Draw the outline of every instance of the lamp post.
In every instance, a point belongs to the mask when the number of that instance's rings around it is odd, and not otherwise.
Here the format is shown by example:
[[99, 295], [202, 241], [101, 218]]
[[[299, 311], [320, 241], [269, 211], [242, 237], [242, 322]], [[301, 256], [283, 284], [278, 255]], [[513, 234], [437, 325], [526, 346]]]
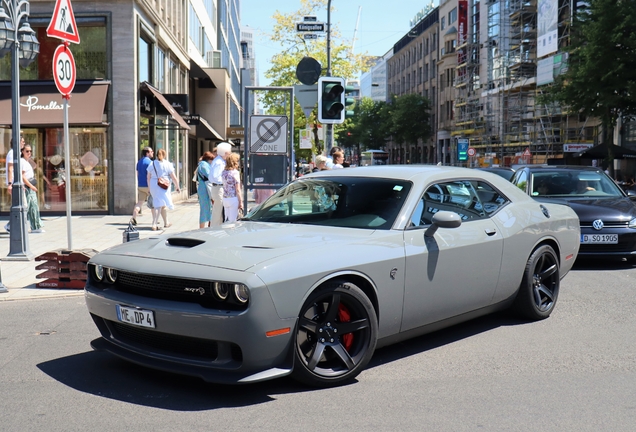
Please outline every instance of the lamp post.
[[[39, 52], [40, 45], [33, 31], [27, 21], [30, 9], [28, 0], [1, 0], [0, 7], [0, 58], [10, 51], [11, 55], [12, 122], [13, 158], [13, 166], [12, 205], [10, 213], [10, 250], [6, 260], [29, 260], [33, 258], [28, 246], [28, 238], [26, 230], [26, 211], [20, 162], [20, 85], [19, 66], [26, 68], [35, 58]], [[19, 26], [24, 17], [24, 23]]]

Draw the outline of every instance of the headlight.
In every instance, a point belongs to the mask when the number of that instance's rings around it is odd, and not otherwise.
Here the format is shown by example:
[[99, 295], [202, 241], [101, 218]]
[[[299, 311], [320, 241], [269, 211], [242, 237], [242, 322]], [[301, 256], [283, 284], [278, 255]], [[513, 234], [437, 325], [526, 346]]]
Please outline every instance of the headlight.
[[214, 292], [217, 297], [221, 300], [223, 300], [227, 299], [229, 292], [228, 284], [223, 283], [219, 282], [214, 282]]
[[628, 225], [629, 228], [636, 228], [636, 218], [631, 219]]
[[103, 267], [104, 266], [96, 264], [98, 265], [93, 265], [93, 269], [95, 278], [99, 281], [103, 281], [104, 271]]
[[113, 283], [116, 281], [117, 277], [117, 270], [111, 268], [107, 268], [106, 271], [106, 277], [109, 282]]
[[247, 303], [249, 299], [249, 291], [247, 287], [245, 285], [241, 284], [234, 284], [234, 293], [237, 300], [239, 302], [243, 304]]

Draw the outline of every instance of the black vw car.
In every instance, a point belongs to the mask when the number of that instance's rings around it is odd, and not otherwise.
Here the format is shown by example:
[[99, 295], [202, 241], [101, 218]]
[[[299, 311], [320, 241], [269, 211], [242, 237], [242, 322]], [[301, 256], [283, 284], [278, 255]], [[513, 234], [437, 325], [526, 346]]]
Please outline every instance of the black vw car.
[[578, 166], [524, 166], [517, 169], [511, 181], [528, 194], [539, 201], [560, 202], [569, 205], [578, 215], [581, 228], [581, 241], [579, 257], [593, 256], [598, 257], [618, 257], [636, 260], [636, 197], [633, 191], [624, 192], [616, 183], [599, 168]]

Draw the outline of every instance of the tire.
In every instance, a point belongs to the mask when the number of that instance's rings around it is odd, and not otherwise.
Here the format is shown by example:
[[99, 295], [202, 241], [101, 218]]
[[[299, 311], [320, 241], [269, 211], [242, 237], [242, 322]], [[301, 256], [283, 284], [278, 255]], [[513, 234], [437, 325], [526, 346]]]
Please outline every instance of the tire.
[[541, 320], [549, 317], [553, 310], [556, 304], [560, 285], [560, 279], [559, 264], [557, 256], [552, 247], [548, 245], [543, 245], [534, 250], [527, 262], [520, 288], [514, 303], [513, 307], [517, 313], [526, 318], [533, 320]]
[[294, 347], [294, 364], [293, 377], [300, 382], [316, 387], [332, 387], [350, 382], [366, 367], [374, 352], [377, 341], [378, 325], [376, 313], [370, 301], [360, 288], [351, 283], [336, 281], [312, 293], [301, 309], [295, 334]]

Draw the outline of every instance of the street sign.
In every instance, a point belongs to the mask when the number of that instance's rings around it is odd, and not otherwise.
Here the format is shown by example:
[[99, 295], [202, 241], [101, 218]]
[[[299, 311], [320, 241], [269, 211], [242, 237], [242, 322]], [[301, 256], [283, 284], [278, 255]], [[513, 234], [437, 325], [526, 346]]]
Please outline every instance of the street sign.
[[[321, 65], [318, 61], [311, 57], [305, 56], [300, 61], [297, 66], [296, 71], [296, 76], [301, 83], [308, 85], [312, 85], [316, 83], [321, 75], [322, 69]], [[306, 37], [309, 34], [305, 34]]]
[[317, 34], [309, 33], [305, 33], [304, 32], [303, 37], [305, 40], [318, 39], [318, 35]]
[[294, 94], [298, 102], [303, 110], [305, 114], [306, 118], [309, 118], [312, 111], [316, 106], [318, 98], [318, 87], [315, 83], [314, 85], [294, 85]]
[[317, 17], [315, 16], [304, 16], [303, 19], [304, 22], [317, 22]]
[[458, 160], [461, 161], [466, 161], [468, 158], [468, 154], [469, 140], [465, 138], [461, 138], [457, 140], [457, 144]]
[[287, 132], [288, 120], [286, 116], [267, 116], [253, 115], [250, 119], [250, 143], [249, 147], [251, 153], [287, 153]]
[[300, 32], [324, 32], [325, 30], [325, 24], [321, 22], [311, 23], [307, 23], [303, 22], [301, 23], [297, 23], [296, 26], [296, 30]]
[[80, 38], [70, 0], [56, 0], [56, 3], [51, 21], [47, 29], [47, 36], [60, 39], [71, 43], [80, 44]]
[[56, 86], [59, 92], [66, 98], [70, 98], [70, 95], [75, 85], [76, 77], [76, 68], [74, 58], [69, 48], [64, 44], [60, 44], [56, 49], [53, 56], [53, 75]]
[[299, 132], [299, 149], [311, 149], [312, 147], [312, 138], [313, 134], [311, 129], [300, 129]]
[[523, 154], [524, 157], [530, 157], [532, 155], [529, 149], [530, 148], [526, 148], [526, 149]]
[[476, 149], [471, 147], [469, 147], [467, 151], [468, 156], [470, 157], [474, 157], [476, 154]]

